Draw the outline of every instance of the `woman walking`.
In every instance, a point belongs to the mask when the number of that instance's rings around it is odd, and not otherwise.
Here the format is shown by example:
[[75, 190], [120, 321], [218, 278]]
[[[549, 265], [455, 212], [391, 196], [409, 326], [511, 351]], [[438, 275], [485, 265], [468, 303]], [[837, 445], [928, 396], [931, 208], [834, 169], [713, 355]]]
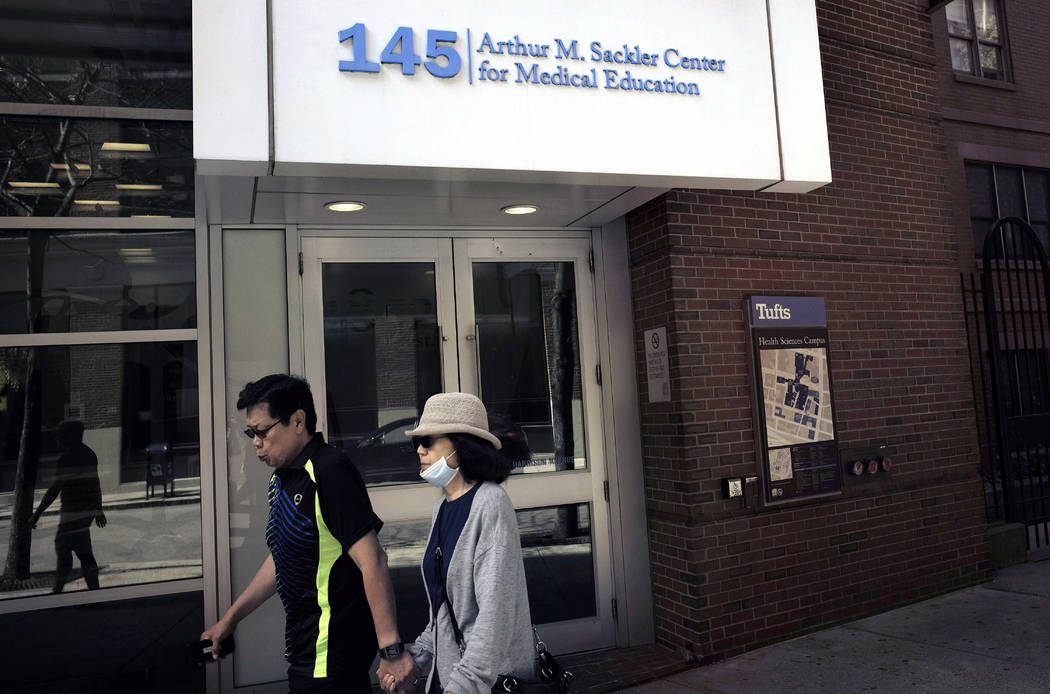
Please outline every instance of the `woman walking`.
[[[513, 675], [523, 679], [534, 679], [535, 652], [517, 521], [511, 501], [499, 484], [508, 477], [512, 465], [500, 452], [501, 441], [489, 431], [485, 407], [477, 397], [462, 393], [441, 393], [428, 398], [417, 427], [410, 431], [421, 466], [421, 478], [445, 492], [434, 507], [432, 525], [422, 567], [430, 608], [429, 625], [408, 648], [421, 672], [426, 674], [426, 693], [488, 694], [499, 675]], [[392, 690], [392, 679], [381, 684]]]

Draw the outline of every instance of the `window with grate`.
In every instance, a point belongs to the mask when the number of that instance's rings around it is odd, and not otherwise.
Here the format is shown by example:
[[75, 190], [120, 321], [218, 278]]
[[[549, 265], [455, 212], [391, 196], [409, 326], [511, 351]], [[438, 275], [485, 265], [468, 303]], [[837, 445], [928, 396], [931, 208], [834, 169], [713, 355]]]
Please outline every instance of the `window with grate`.
[[971, 220], [974, 237], [975, 256], [980, 258], [989, 231], [997, 219], [1010, 216], [1020, 218], [1028, 222], [1035, 231], [1044, 250], [1050, 250], [1050, 170], [985, 163], [967, 162], [966, 168]]
[[1007, 393], [1006, 414], [1012, 417], [1050, 412], [1050, 374], [1047, 349], [1043, 348], [1005, 349], [1000, 354], [1000, 373], [1004, 381], [1003, 386]]
[[1007, 56], [1005, 31], [1002, 9], [998, 0], [954, 0], [946, 5], [946, 15], [952, 64], [955, 71], [993, 80], [1010, 80]]

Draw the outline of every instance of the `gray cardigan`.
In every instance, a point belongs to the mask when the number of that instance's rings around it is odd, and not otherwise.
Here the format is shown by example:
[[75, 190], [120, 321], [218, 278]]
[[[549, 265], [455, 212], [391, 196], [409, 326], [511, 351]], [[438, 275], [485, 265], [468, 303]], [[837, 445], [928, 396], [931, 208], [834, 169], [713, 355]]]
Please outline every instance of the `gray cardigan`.
[[[535, 651], [518, 528], [513, 506], [503, 488], [492, 482], [483, 482], [474, 497], [469, 515], [449, 561], [446, 587], [467, 647], [461, 658], [446, 604], [440, 606], [436, 619], [432, 617], [427, 627], [408, 648], [420, 671], [428, 673], [425, 692], [429, 690], [435, 662], [444, 691], [456, 694], [488, 694], [499, 674], [510, 674], [529, 679], [535, 679]], [[441, 503], [441, 499], [433, 507], [431, 535]], [[432, 605], [429, 614], [435, 614]]]

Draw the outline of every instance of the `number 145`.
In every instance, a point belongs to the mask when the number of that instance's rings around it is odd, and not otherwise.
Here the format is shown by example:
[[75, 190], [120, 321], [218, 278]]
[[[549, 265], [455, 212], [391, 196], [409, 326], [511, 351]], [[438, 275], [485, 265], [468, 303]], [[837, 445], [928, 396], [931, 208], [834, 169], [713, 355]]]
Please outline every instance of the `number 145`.
[[[411, 27], [399, 26], [380, 54], [380, 62], [400, 64], [403, 75], [414, 75], [416, 66], [422, 64], [431, 75], [441, 78], [451, 78], [460, 72], [462, 63], [460, 55], [453, 46], [459, 40], [455, 31], [427, 30], [426, 57], [432, 60], [423, 61], [414, 49], [414, 34]], [[364, 23], [358, 23], [347, 29], [339, 31], [339, 39], [341, 43], [351, 41], [352, 60], [339, 60], [339, 71], [378, 73], [381, 64], [367, 60], [366, 47], [366, 31]], [[439, 58], [445, 58], [444, 66], [439, 62]]]

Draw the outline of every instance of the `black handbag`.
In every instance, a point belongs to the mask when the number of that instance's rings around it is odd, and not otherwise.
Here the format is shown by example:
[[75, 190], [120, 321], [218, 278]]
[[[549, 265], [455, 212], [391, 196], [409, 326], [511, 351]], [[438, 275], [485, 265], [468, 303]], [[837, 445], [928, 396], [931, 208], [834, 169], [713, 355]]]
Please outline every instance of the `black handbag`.
[[509, 675], [499, 675], [492, 689], [492, 693], [531, 694], [564, 694], [568, 692], [574, 679], [574, 674], [563, 669], [549, 652], [533, 626], [533, 631], [537, 653], [536, 671], [539, 676], [539, 681], [525, 680]]

